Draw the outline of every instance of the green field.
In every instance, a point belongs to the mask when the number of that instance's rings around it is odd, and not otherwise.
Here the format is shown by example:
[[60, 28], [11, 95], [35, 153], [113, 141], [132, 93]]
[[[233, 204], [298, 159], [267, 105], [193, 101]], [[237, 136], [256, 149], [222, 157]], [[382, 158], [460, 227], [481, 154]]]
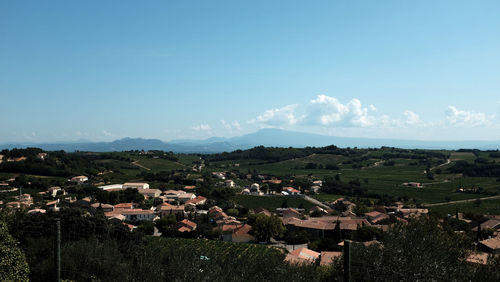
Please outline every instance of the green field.
[[[465, 178], [460, 175], [447, 173], [446, 169], [453, 166], [456, 161], [463, 160], [472, 162], [477, 158], [473, 153], [467, 152], [433, 151], [439, 153], [450, 154], [451, 163], [438, 166], [437, 159], [433, 158], [428, 160], [432, 165], [432, 170], [435, 179], [429, 179], [425, 173], [427, 166], [423, 164], [418, 165], [416, 159], [392, 158], [386, 161], [380, 157], [389, 151], [385, 150], [373, 150], [366, 153], [364, 161], [343, 164], [343, 162], [349, 162], [349, 158], [345, 156], [329, 154], [314, 154], [306, 157], [271, 163], [267, 163], [262, 160], [251, 160], [245, 159], [213, 162], [208, 168], [209, 171], [235, 170], [241, 173], [255, 173], [275, 176], [279, 178], [293, 177], [322, 179], [326, 177], [332, 177], [338, 174], [343, 182], [348, 182], [352, 180], [359, 180], [362, 186], [368, 193], [413, 199], [423, 203], [433, 203], [454, 200], [470, 199], [486, 196], [490, 194], [500, 193], [500, 184], [494, 177], [469, 177]], [[485, 194], [480, 195], [476, 194], [459, 193], [455, 191], [461, 187], [468, 188], [481, 187]], [[406, 182], [418, 182], [423, 183], [424, 187], [419, 189], [401, 185]], [[309, 163], [321, 164], [324, 168], [316, 169], [306, 169], [305, 166]], [[325, 169], [325, 165], [336, 165], [341, 169], [337, 170]], [[383, 164], [389, 160], [395, 162], [391, 167]], [[363, 168], [352, 168], [353, 164], [362, 164]], [[486, 152], [482, 152], [485, 158], [489, 157]], [[318, 196], [328, 200], [329, 196]], [[239, 168], [233, 165], [239, 163]]]
[[500, 199], [489, 199], [487, 200], [482, 200], [478, 206], [473, 202], [450, 204], [429, 207], [429, 210], [438, 214], [445, 216], [448, 214], [454, 215], [456, 211], [464, 213], [469, 212], [487, 214], [500, 215]]
[[251, 209], [264, 208], [272, 212], [281, 207], [285, 199], [288, 203], [288, 207], [298, 208], [302, 204], [304, 208], [308, 209], [314, 206], [313, 204], [307, 201], [300, 197], [294, 196], [278, 196], [280, 195], [272, 196], [264, 196], [242, 195], [237, 195], [232, 199], [237, 203]]

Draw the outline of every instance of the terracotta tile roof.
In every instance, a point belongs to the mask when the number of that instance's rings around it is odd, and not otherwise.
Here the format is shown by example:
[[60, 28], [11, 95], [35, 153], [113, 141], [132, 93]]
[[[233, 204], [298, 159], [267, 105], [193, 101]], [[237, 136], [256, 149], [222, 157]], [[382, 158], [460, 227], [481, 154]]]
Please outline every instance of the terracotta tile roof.
[[114, 208], [117, 209], [129, 209], [133, 208], [133, 203], [122, 203], [114, 205]]
[[261, 182], [266, 183], [281, 184], [282, 182], [282, 180], [264, 180]]
[[234, 230], [243, 226], [242, 224], [225, 224], [219, 227], [215, 227], [216, 230], [218, 228], [224, 232], [226, 231], [230, 231]]
[[322, 266], [330, 265], [333, 261], [335, 258], [340, 257], [342, 256], [342, 252], [332, 252], [322, 251], [320, 255], [321, 259], [320, 264]]
[[184, 186], [184, 189], [189, 190], [194, 189], [197, 187], [195, 186]]
[[192, 229], [185, 226], [181, 226], [181, 227], [177, 229], [177, 231], [182, 232], [191, 232], [192, 230]]
[[313, 220], [302, 220], [295, 218], [289, 218], [287, 219], [283, 219], [283, 223], [286, 225], [292, 225], [301, 228], [315, 229], [322, 230], [332, 230], [334, 229], [336, 224], [332, 222], [321, 221]]
[[233, 231], [233, 236], [237, 236], [246, 235], [250, 232], [251, 228], [251, 226], [247, 224], [244, 224], [244, 225], [234, 230]]
[[481, 244], [492, 250], [495, 250], [500, 249], [500, 237], [495, 237], [488, 239], [478, 242]]
[[480, 264], [486, 265], [488, 260], [489, 254], [487, 253], [482, 252], [478, 252], [476, 253], [472, 253], [467, 257], [466, 261], [468, 262]]
[[133, 215], [136, 214], [154, 214], [154, 211], [150, 210], [134, 209], [124, 209], [120, 211], [120, 214], [124, 214], [122, 215], [129, 214]]
[[160, 211], [169, 211], [171, 210], [175, 212], [176, 211], [184, 211], [185, 209], [184, 205], [181, 205], [177, 206], [171, 205], [167, 203], [162, 203], [164, 204], [160, 205]]
[[164, 192], [167, 195], [179, 195], [184, 194], [187, 192], [180, 190], [168, 190]]
[[383, 214], [383, 213], [377, 211], [373, 211], [371, 212], [365, 213], [365, 216], [372, 218], [374, 218]]
[[123, 190], [120, 188], [111, 188], [113, 189], [109, 189], [103, 190], [107, 192], [114, 192]]
[[196, 198], [188, 200], [187, 202], [186, 200], [186, 204], [190, 204], [190, 203], [194, 204], [198, 204], [202, 203], [202, 202], [207, 200], [208, 199], [202, 196], [197, 196]]
[[311, 250], [306, 248], [300, 248], [291, 252], [285, 257], [285, 261], [286, 261], [293, 264], [299, 264], [304, 263], [308, 264], [312, 263], [317, 259], [320, 257], [320, 253]]
[[183, 219], [185, 220], [180, 221], [181, 224], [192, 227], [192, 228], [196, 228], [197, 224], [187, 219]]
[[263, 214], [267, 216], [271, 216], [272, 215], [267, 209], [263, 208], [258, 208], [253, 211], [257, 214]]
[[114, 206], [109, 204], [93, 203], [95, 204], [91, 204], [91, 208], [92, 207], [97, 209], [100, 205], [103, 209], [114, 209]]
[[[490, 229], [495, 229], [499, 227], [500, 225], [500, 220], [496, 219], [489, 219], [481, 224], [481, 229], [492, 228]], [[473, 231], [477, 231], [477, 226], [472, 229]]]
[[284, 190], [291, 193], [300, 193], [300, 191], [292, 187], [284, 187], [283, 190]]
[[292, 214], [301, 215], [301, 213], [294, 209], [290, 208], [289, 208], [283, 211], [284, 216], [286, 214]]

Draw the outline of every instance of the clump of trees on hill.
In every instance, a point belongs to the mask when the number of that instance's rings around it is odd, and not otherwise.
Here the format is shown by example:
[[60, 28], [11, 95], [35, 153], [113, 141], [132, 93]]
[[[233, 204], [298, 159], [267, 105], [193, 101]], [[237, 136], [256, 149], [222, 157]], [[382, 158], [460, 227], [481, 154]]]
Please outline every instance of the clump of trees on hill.
[[218, 154], [203, 155], [203, 158], [209, 162], [230, 160], [247, 159], [263, 160], [267, 162], [278, 162], [296, 158], [302, 158], [314, 154], [333, 154], [353, 157], [360, 156], [366, 153], [369, 150], [362, 149], [340, 148], [333, 145], [319, 148], [314, 147], [296, 148], [291, 148], [269, 147], [259, 146], [246, 150], [238, 150], [231, 152], [226, 152]]
[[492, 163], [488, 161], [487, 162], [480, 160], [474, 163], [470, 163], [466, 161], [458, 161], [455, 165], [448, 169], [452, 173], [461, 173], [465, 176], [474, 177], [500, 177], [500, 164]]
[[[9, 162], [4, 161], [0, 165], [0, 172], [17, 173], [50, 176], [54, 176], [65, 177], [77, 175], [86, 175], [90, 176], [97, 175], [99, 172], [117, 170], [124, 168], [136, 169], [137, 167], [130, 165], [131, 159], [116, 153], [87, 153], [83, 152], [69, 153], [62, 151], [50, 151], [43, 160], [36, 156], [40, 153], [46, 152], [38, 148], [27, 148], [25, 149], [20, 149], [4, 150], [0, 153], [10, 158], [26, 157], [26, 160]], [[99, 162], [99, 160], [107, 160], [108, 158], [119, 162]]]

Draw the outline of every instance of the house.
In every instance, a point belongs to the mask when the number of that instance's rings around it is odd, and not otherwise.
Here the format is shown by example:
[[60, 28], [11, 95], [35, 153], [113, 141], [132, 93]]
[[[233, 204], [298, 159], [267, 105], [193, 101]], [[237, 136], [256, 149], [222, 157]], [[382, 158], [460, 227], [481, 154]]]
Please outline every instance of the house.
[[424, 214], [428, 214], [428, 209], [409, 208], [402, 208], [396, 210], [396, 214], [397, 214], [401, 217], [405, 218], [414, 217], [419, 217]]
[[224, 183], [225, 186], [228, 187], [235, 187], [235, 182], [232, 180], [225, 180]]
[[466, 261], [470, 263], [472, 263], [486, 265], [490, 254], [482, 252], [473, 252], [467, 257]]
[[318, 221], [322, 221], [331, 222], [336, 224], [337, 221], [340, 222], [340, 229], [345, 232], [348, 233], [357, 230], [358, 225], [359, 226], [368, 226], [372, 225], [367, 221], [367, 219], [359, 217], [348, 217], [328, 216], [324, 216], [322, 217], [314, 218], [314, 220]]
[[330, 206], [334, 209], [341, 212], [350, 211], [351, 213], [355, 206], [357, 205], [343, 198], [338, 198], [340, 199], [335, 200]]
[[92, 206], [91, 207], [96, 210], [100, 207], [101, 209], [102, 207], [103, 212], [110, 212], [114, 211], [114, 206], [109, 204], [95, 203], [90, 205]]
[[221, 208], [217, 206], [210, 207], [208, 213], [211, 218], [213, 218], [217, 220], [219, 219], [228, 217], [228, 216]]
[[142, 195], [149, 198], [155, 198], [160, 196], [161, 192], [161, 190], [157, 189], [139, 189], [138, 192]]
[[19, 196], [17, 196], [14, 198], [21, 202], [19, 203], [24, 206], [28, 206], [28, 207], [32, 205], [33, 203], [33, 199], [30, 194], [23, 194]]
[[384, 213], [376, 211], [371, 211], [373, 212], [365, 213], [365, 215], [367, 219], [371, 224], [375, 224], [385, 219], [389, 219], [390, 217], [390, 216]]
[[126, 218], [125, 216], [121, 214], [117, 214], [113, 213], [107, 214], [105, 212], [105, 214], [110, 221], [117, 223], [122, 223]]
[[308, 232], [312, 236], [317, 238], [321, 237], [322, 238], [327, 237], [333, 234], [333, 231], [335, 227], [336, 223], [324, 221], [314, 220], [303, 220], [296, 218], [289, 218], [287, 219], [283, 218], [283, 224], [291, 231], [296, 231], [300, 230]]
[[341, 257], [343, 253], [342, 252], [338, 252], [332, 251], [333, 252], [326, 251], [322, 251], [320, 255], [320, 265], [322, 266], [326, 266], [331, 265], [333, 261], [337, 258]]
[[99, 189], [107, 191], [110, 190], [119, 190], [123, 189], [123, 184], [112, 184], [108, 185], [98, 186]]
[[49, 188], [48, 188], [47, 192], [46, 194], [47, 194], [54, 198], [55, 197], [56, 197], [59, 191], [61, 191], [62, 195], [66, 195], [66, 193], [61, 187], [57, 186], [53, 186]]
[[167, 203], [163, 203], [157, 207], [157, 210], [161, 217], [166, 216], [172, 214], [180, 214], [184, 215], [185, 213], [185, 207], [182, 205], [171, 205]]
[[406, 182], [408, 183], [403, 183], [404, 186], [408, 186], [412, 187], [421, 188], [423, 187], [422, 183], [416, 182]]
[[46, 210], [44, 209], [37, 208], [30, 210], [27, 212], [28, 214], [35, 213], [40, 213], [45, 214], [46, 212]]
[[7, 208], [13, 209], [17, 209], [21, 208], [21, 203], [18, 201], [14, 201], [12, 202], [8, 202], [6, 205]]
[[38, 159], [45, 160], [46, 156], [47, 158], [47, 153], [38, 153], [37, 156]]
[[483, 240], [479, 242], [479, 247], [485, 251], [491, 253], [496, 254], [500, 254], [500, 236], [499, 236], [488, 239], [484, 240]]
[[147, 183], [125, 183], [122, 185], [122, 189], [129, 189], [127, 188], [136, 189], [149, 189], [149, 184]]
[[321, 215], [325, 215], [329, 212], [324, 209], [318, 206], [315, 206], [313, 207], [308, 210], [308, 214], [311, 214], [316, 213]]
[[75, 183], [78, 184], [83, 184], [83, 183], [88, 181], [88, 177], [86, 176], [75, 176], [71, 178], [70, 181]]
[[197, 224], [187, 219], [185, 219], [177, 223], [177, 231], [182, 232], [190, 232], [196, 230]]
[[317, 192], [318, 194], [321, 188], [321, 186], [315, 185], [314, 185], [310, 187], [310, 190], [315, 193], [317, 194]]
[[114, 209], [116, 210], [117, 209], [133, 209], [134, 207], [133, 203], [122, 203], [114, 205]]
[[50, 209], [54, 211], [59, 211], [59, 207], [57, 207], [58, 202], [59, 204], [59, 199], [55, 199], [57, 200], [50, 201], [46, 203], [45, 202], [45, 207], [46, 205], [47, 209]]
[[92, 197], [87, 197], [80, 199], [75, 202], [76, 206], [84, 208], [89, 208], [91, 204], [92, 199], [90, 198]]
[[183, 193], [185, 194], [181, 194], [177, 197], [179, 202], [184, 203], [188, 201], [196, 198], [196, 195], [193, 193]]
[[292, 187], [284, 187], [283, 190], [284, 191], [290, 195], [299, 195], [300, 193], [300, 191]]
[[153, 210], [132, 209], [124, 209], [119, 212], [124, 216], [125, 216], [126, 220], [133, 221], [141, 221], [146, 220], [151, 221], [155, 218], [155, 214]]
[[296, 210], [291, 208], [287, 208], [289, 209], [284, 210], [282, 214], [284, 219], [293, 217], [296, 218], [301, 218], [302, 216], [302, 214]]
[[[481, 230], [490, 229], [496, 229], [500, 227], [500, 220], [498, 219], [490, 219], [480, 224], [481, 228]], [[477, 232], [477, 226], [473, 228], [472, 231]]]
[[315, 180], [317, 181], [313, 181], [313, 184], [317, 186], [320, 186], [321, 188], [323, 181], [321, 180]]
[[[181, 190], [166, 190], [168, 191], [164, 191], [165, 197], [166, 197], [168, 201], [178, 201], [180, 195], [186, 194], [186, 192]], [[192, 194], [191, 192], [190, 194]]]
[[196, 186], [188, 185], [183, 187], [185, 188], [183, 189], [187, 190], [191, 190], [196, 189]]
[[212, 175], [217, 178], [223, 180], [225, 179], [225, 173], [223, 172], [212, 172]]
[[271, 212], [270, 213], [267, 209], [263, 208], [258, 208], [254, 210], [254, 213], [257, 214], [262, 214], [266, 216], [270, 216], [272, 215]]
[[204, 205], [206, 202], [207, 200], [208, 199], [202, 196], [198, 196], [194, 198], [186, 201], [186, 204], [193, 204], [197, 206], [198, 205]]
[[232, 231], [231, 238], [231, 242], [246, 243], [252, 242], [255, 241], [255, 237], [249, 233], [251, 230], [251, 226], [247, 224], [244, 224], [244, 225], [237, 228]]
[[261, 182], [265, 183], [280, 184], [282, 183], [282, 180], [279, 180], [274, 179], [270, 180], [264, 180]]
[[252, 192], [259, 193], [260, 191], [260, 185], [258, 183], [254, 183], [250, 185], [249, 191]]
[[287, 255], [284, 260], [285, 261], [291, 264], [313, 264], [320, 257], [320, 253], [311, 250], [306, 248], [301, 248], [294, 250], [288, 254]]

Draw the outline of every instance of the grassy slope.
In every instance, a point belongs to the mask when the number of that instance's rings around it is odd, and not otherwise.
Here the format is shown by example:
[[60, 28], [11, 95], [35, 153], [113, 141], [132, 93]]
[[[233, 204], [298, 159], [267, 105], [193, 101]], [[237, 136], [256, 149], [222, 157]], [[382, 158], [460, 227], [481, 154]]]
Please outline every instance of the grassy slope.
[[[258, 160], [238, 160], [213, 163], [210, 169], [213, 171], [217, 170], [234, 169], [241, 172], [254, 171], [258, 173], [274, 175], [281, 177], [290, 175], [301, 176], [306, 176], [311, 174], [315, 177], [320, 178], [327, 176], [333, 176], [340, 173], [342, 181], [347, 181], [359, 179], [363, 187], [367, 189], [369, 193], [386, 194], [392, 196], [415, 198], [422, 202], [427, 203], [443, 202], [449, 199], [456, 200], [477, 198], [484, 195], [457, 193], [457, 188], [462, 187], [468, 188], [481, 186], [487, 192], [500, 193], [500, 183], [494, 178], [481, 177], [467, 178], [451, 174], [434, 174], [434, 180], [429, 180], [424, 172], [427, 166], [419, 165], [407, 165], [416, 160], [404, 159], [394, 159], [395, 166], [374, 165], [385, 151], [372, 151], [368, 154], [370, 158], [362, 163], [367, 166], [361, 169], [352, 169], [352, 164], [339, 164], [349, 158], [335, 155], [312, 155], [307, 157], [267, 164], [254, 164], [263, 162]], [[473, 153], [451, 152], [452, 163], [439, 167], [442, 171], [453, 165], [454, 161], [463, 160], [473, 162], [476, 157]], [[312, 169], [303, 169], [308, 162], [312, 162], [325, 165], [330, 164], [338, 164], [341, 170]], [[426, 185], [421, 189], [403, 186], [403, 182], [419, 182], [432, 185]], [[239, 167], [229, 166], [229, 164], [240, 163]]]
[[500, 199], [493, 199], [489, 200], [483, 200], [479, 206], [476, 206], [473, 202], [453, 204], [437, 206], [429, 207], [430, 211], [435, 212], [441, 215], [445, 215], [450, 214], [454, 215], [457, 209], [460, 212], [469, 212], [489, 214], [500, 214]]
[[276, 209], [276, 208], [280, 208], [284, 200], [286, 199], [289, 207], [297, 208], [302, 204], [306, 209], [314, 206], [313, 204], [299, 197], [287, 196], [263, 196], [241, 195], [236, 195], [233, 199], [235, 202], [249, 208], [253, 209], [261, 207], [267, 209], [273, 213]]

